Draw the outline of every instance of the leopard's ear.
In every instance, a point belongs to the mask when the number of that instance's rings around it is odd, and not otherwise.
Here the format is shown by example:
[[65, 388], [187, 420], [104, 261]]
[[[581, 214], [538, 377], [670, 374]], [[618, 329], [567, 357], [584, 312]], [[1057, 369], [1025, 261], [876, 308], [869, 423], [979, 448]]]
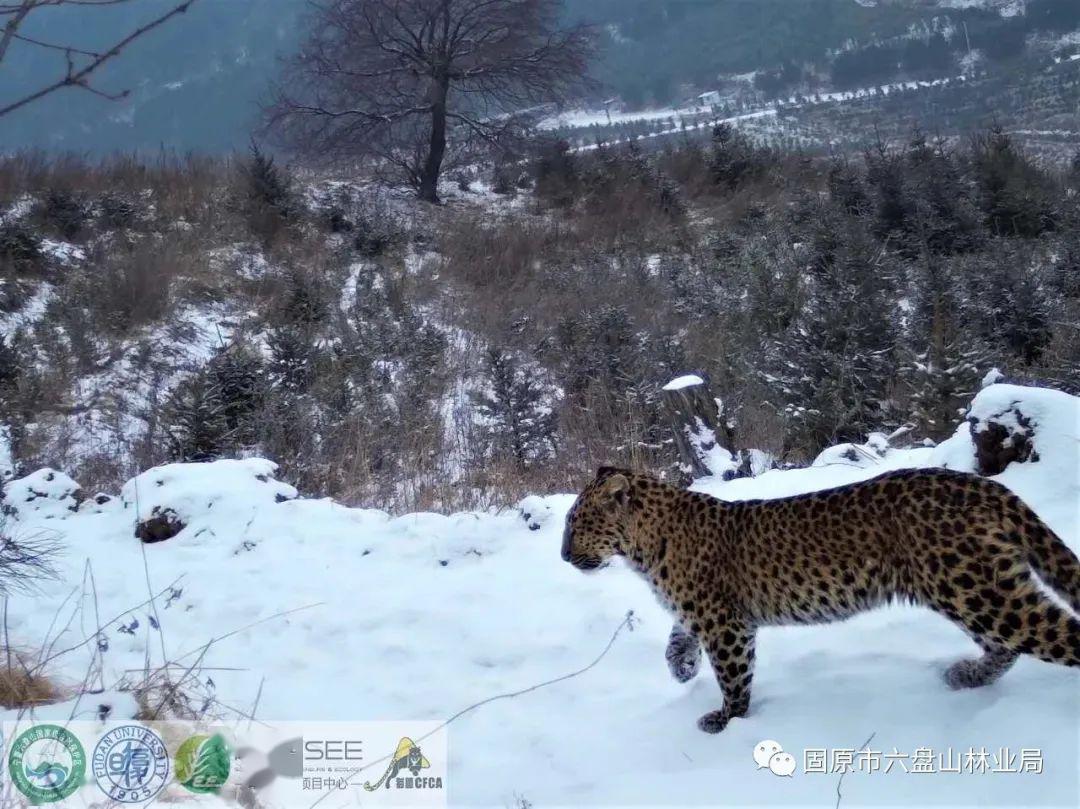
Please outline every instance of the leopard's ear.
[[627, 502], [627, 497], [630, 487], [629, 479], [622, 473], [617, 470], [613, 470], [613, 474], [608, 477], [602, 484], [602, 491], [613, 498], [620, 506], [625, 506]]
[[599, 478], [605, 478], [617, 473], [619, 471], [617, 468], [610, 466], [602, 466], [598, 469], [596, 477]]

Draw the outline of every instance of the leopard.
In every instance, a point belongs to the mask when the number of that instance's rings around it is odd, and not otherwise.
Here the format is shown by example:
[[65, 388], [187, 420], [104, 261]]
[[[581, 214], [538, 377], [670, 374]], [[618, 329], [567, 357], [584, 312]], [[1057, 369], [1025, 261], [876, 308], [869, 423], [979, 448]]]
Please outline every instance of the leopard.
[[838, 622], [892, 602], [925, 606], [960, 627], [980, 647], [980, 656], [955, 662], [944, 671], [945, 684], [956, 690], [991, 685], [1024, 654], [1055, 664], [1080, 667], [1080, 559], [1016, 494], [999, 482], [974, 474], [940, 468], [894, 470], [854, 483], [788, 497], [729, 501], [666, 483], [651, 474], [604, 466], [579, 494], [567, 514], [561, 549], [561, 559], [584, 573], [595, 573], [619, 556], [644, 579], [674, 618], [666, 653], [670, 674], [685, 683], [698, 674], [703, 649], [719, 684], [723, 706], [700, 717], [698, 728], [715, 734], [749, 711], [757, 629], [769, 626]]

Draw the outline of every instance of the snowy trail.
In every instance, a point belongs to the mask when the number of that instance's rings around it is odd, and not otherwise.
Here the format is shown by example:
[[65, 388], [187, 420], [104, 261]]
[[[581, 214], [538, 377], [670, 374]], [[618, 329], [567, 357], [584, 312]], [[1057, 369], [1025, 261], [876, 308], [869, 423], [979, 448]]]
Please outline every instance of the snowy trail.
[[[554, 678], [584, 666], [601, 651], [630, 608], [640, 620], [596, 667], [577, 678], [473, 711], [450, 726], [450, 805], [506, 807], [523, 797], [538, 806], [835, 805], [838, 774], [803, 773], [804, 748], [856, 748], [873, 734], [872, 749], [883, 753], [1040, 748], [1044, 773], [927, 774], [902, 772], [850, 773], [843, 781], [843, 805], [1077, 805], [1080, 794], [1080, 680], [1076, 672], [1025, 658], [996, 685], [968, 692], [951, 692], [940, 679], [943, 668], [976, 648], [959, 630], [926, 610], [885, 608], [838, 625], [763, 630], [760, 634], [752, 713], [713, 737], [696, 730], [696, 717], [720, 705], [720, 692], [707, 670], [687, 686], [670, 680], [662, 654], [671, 622], [638, 577], [618, 566], [587, 576], [558, 558], [562, 523], [571, 495], [526, 499], [522, 513], [388, 516], [320, 500], [274, 501], [281, 484], [243, 481], [203, 465], [176, 475], [191, 522], [178, 537], [145, 547], [133, 538], [133, 511], [116, 499], [94, 512], [46, 519], [47, 510], [19, 516], [20, 531], [55, 530], [65, 544], [64, 579], [34, 598], [18, 597], [10, 603], [9, 630], [22, 646], [41, 642], [59, 604], [82, 579], [87, 558], [93, 566], [101, 614], [108, 617], [146, 599], [143, 550], [155, 590], [183, 574], [181, 595], [159, 611], [169, 657], [197, 653], [210, 638], [299, 606], [320, 605], [263, 623], [211, 646], [203, 665], [244, 669], [212, 672], [220, 702], [249, 711], [264, 677], [258, 713], [262, 719], [443, 719], [478, 700]], [[894, 468], [965, 460], [957, 439], [935, 450], [910, 450], [868, 467], [835, 464], [705, 487], [726, 498], [766, 496], [834, 485]], [[1076, 511], [1080, 486], [1061, 466], [1075, 461], [1077, 451], [1061, 441], [1039, 464], [1015, 465], [1001, 478], [1041, 513], [1074, 549], [1080, 548]], [[133, 635], [107, 628], [106, 681], [141, 667], [147, 650], [159, 661], [160, 640], [144, 607], [124, 617], [141, 623]], [[762, 739], [774, 739], [796, 755], [800, 769], [789, 779], [756, 768], [750, 751]], [[83, 594], [84, 611], [64, 637], [78, 641], [93, 631], [91, 596]], [[89, 651], [64, 657], [59, 674], [71, 681], [82, 679]], [[152, 492], [153, 470], [140, 478], [145, 503], [169, 500], [172, 482]], [[198, 509], [198, 480], [214, 505]], [[266, 470], [251, 460], [247, 478]]]

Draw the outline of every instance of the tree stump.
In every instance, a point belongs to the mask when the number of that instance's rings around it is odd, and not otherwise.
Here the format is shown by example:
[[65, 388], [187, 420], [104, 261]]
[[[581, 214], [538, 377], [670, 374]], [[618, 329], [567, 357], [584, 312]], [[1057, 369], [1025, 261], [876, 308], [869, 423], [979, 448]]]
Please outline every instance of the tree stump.
[[665, 385], [662, 391], [664, 409], [672, 428], [676, 448], [683, 466], [687, 469], [693, 478], [705, 477], [716, 473], [707, 464], [706, 453], [718, 444], [718, 436], [721, 429], [719, 409], [708, 382], [700, 375], [687, 375], [675, 379]]

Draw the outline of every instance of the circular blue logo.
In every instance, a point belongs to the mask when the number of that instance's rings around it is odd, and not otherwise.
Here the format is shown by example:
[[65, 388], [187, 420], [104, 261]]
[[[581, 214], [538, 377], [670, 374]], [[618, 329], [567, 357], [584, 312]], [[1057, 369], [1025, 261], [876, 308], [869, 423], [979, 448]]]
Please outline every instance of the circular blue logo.
[[139, 803], [150, 800], [162, 790], [169, 776], [170, 768], [170, 758], [163, 739], [151, 729], [138, 725], [124, 725], [111, 729], [96, 745], [92, 759], [92, 773], [99, 787], [113, 800], [124, 803]]

